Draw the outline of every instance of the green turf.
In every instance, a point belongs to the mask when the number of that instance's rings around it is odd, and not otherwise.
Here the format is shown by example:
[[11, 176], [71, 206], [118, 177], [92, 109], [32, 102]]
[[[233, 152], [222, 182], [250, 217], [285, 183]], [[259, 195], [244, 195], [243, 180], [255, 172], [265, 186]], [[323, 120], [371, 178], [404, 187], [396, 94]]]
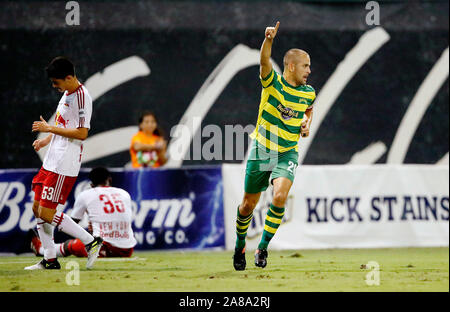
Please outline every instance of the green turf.
[[[266, 291], [298, 292], [305, 291], [435, 291], [449, 291], [449, 248], [397, 248], [395, 249], [345, 249], [325, 250], [269, 251], [268, 266], [263, 269], [254, 267], [252, 253], [247, 251], [247, 270], [238, 272], [233, 269], [231, 251], [189, 252], [135, 252], [132, 259], [98, 259], [93, 270], [88, 271], [84, 267], [87, 260], [73, 257], [60, 258], [62, 269], [58, 271], [24, 271], [24, 267], [35, 263], [40, 259], [35, 257], [0, 257], [0, 291], [146, 291], [192, 291], [197, 292], [208, 291]], [[363, 267], [370, 261], [376, 261], [380, 266], [380, 285], [368, 286], [365, 281], [369, 270]], [[80, 285], [66, 285], [66, 276], [70, 271], [65, 268], [70, 261], [78, 261], [80, 268]]]

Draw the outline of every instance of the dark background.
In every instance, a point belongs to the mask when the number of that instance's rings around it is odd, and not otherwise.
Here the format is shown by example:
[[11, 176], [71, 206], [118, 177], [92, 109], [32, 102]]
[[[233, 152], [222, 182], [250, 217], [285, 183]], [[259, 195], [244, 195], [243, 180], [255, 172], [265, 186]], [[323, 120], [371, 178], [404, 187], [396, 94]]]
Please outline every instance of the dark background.
[[[77, 75], [82, 81], [115, 62], [133, 55], [143, 58], [151, 70], [151, 75], [132, 80], [115, 88], [94, 101], [90, 135], [116, 128], [137, 124], [137, 119], [142, 110], [149, 109], [156, 113], [167, 136], [171, 128], [176, 125], [202, 84], [227, 53], [240, 43], [258, 50], [264, 38], [264, 29], [279, 20], [281, 24], [273, 49], [273, 58], [281, 66], [284, 53], [290, 48], [297, 47], [309, 51], [313, 69], [308, 82], [320, 93], [321, 88], [362, 34], [373, 27], [365, 24], [365, 1], [296, 1], [292, 2], [238, 1], [80, 1], [81, 19], [79, 26], [66, 26], [65, 21], [65, 1], [0, 1], [0, 63], [2, 75], [0, 82], [0, 152], [0, 168], [36, 168], [42, 164], [31, 145], [36, 136], [31, 130], [31, 123], [42, 115], [47, 119], [53, 114], [61, 94], [52, 88], [43, 70], [50, 60], [57, 55], [67, 55], [76, 63]], [[389, 150], [399, 125], [418, 88], [448, 45], [448, 1], [379, 1], [381, 8], [381, 25], [392, 38], [368, 60], [347, 85], [322, 123], [305, 159], [304, 164], [346, 164], [354, 154], [377, 141], [383, 142]], [[202, 124], [216, 124], [224, 129], [225, 124], [255, 125], [259, 103], [260, 89], [258, 67], [253, 66], [238, 73], [215, 102]], [[449, 151], [449, 87], [447, 79], [431, 103], [412, 141], [404, 163], [435, 163]], [[119, 168], [129, 161], [128, 151], [83, 164], [86, 168], [97, 165]], [[217, 161], [184, 161], [184, 165], [221, 163]], [[377, 162], [385, 163], [387, 153]]]

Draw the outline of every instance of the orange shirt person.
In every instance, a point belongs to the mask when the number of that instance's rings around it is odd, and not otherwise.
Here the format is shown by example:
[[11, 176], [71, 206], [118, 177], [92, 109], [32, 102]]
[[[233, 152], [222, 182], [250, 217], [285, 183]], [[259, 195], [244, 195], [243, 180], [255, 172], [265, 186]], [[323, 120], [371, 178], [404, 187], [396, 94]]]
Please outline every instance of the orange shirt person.
[[156, 168], [164, 165], [167, 161], [165, 154], [166, 152], [167, 143], [164, 139], [162, 132], [158, 126], [158, 123], [155, 114], [151, 112], [144, 112], [139, 119], [139, 132], [132, 137], [130, 149], [131, 160], [133, 168], [151, 167]]

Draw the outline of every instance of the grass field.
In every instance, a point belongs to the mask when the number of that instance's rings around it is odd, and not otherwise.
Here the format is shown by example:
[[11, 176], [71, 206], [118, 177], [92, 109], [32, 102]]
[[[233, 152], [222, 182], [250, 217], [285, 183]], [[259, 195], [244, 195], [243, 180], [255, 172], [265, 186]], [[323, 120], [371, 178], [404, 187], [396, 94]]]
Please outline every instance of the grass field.
[[[191, 252], [135, 252], [131, 259], [120, 258], [98, 259], [93, 270], [85, 270], [86, 260], [74, 257], [60, 258], [62, 269], [58, 271], [24, 271], [24, 267], [38, 262], [39, 258], [33, 256], [0, 257], [0, 292], [69, 291], [146, 291], [177, 292], [181, 291], [198, 292], [260, 292], [296, 292], [345, 291], [368, 292], [386, 291], [390, 292], [419, 291], [449, 291], [449, 248], [400, 248], [396, 249], [345, 249], [327, 250], [269, 251], [268, 266], [263, 269], [254, 267], [252, 251], [247, 252], [247, 270], [237, 272], [232, 268], [231, 251]], [[380, 285], [366, 285], [366, 275], [370, 270], [363, 267], [370, 261], [376, 261], [380, 268]], [[79, 285], [67, 285], [66, 280], [67, 273], [73, 272], [65, 266], [75, 260], [79, 265]]]

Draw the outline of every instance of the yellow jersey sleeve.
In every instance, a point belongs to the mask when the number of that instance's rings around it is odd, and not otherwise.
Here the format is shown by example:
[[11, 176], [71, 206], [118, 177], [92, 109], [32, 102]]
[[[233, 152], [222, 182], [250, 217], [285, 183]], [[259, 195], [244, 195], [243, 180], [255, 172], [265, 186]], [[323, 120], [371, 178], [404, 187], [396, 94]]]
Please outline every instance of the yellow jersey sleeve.
[[263, 88], [267, 88], [267, 87], [271, 86], [276, 78], [277, 74], [274, 70], [273, 68], [272, 71], [266, 76], [268, 77], [261, 77], [260, 75], [260, 80]]

